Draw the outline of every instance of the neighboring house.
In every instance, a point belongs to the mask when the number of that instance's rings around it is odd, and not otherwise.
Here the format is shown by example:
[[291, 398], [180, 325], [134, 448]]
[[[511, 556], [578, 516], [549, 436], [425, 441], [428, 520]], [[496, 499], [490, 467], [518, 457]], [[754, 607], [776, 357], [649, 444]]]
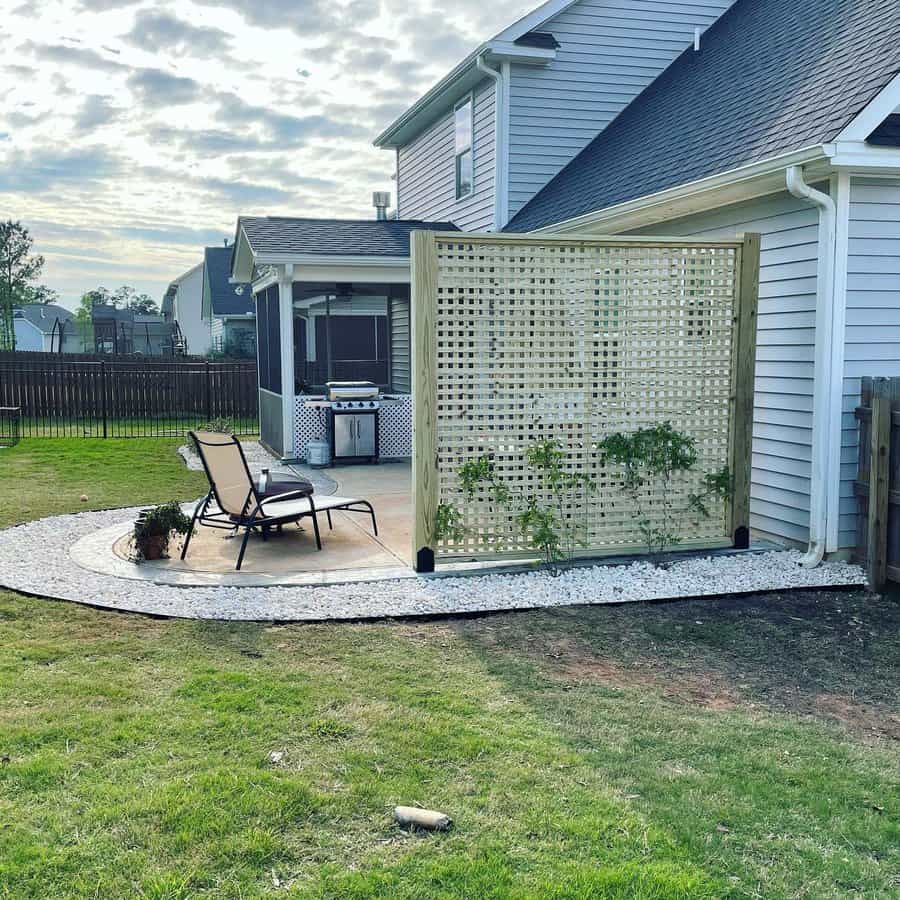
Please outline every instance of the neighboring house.
[[93, 351], [99, 354], [122, 355], [171, 356], [175, 354], [177, 332], [174, 323], [166, 322], [161, 315], [135, 313], [132, 309], [120, 309], [109, 305], [97, 304], [90, 310], [94, 339]]
[[235, 357], [254, 357], [256, 349], [256, 324], [252, 290], [249, 283], [231, 283], [231, 272], [232, 248], [228, 246], [218, 247], [207, 247], [204, 252], [201, 293], [202, 301], [202, 319], [209, 332], [212, 351]]
[[17, 351], [57, 352], [79, 353], [84, 351], [82, 338], [77, 327], [74, 315], [69, 310], [54, 304], [25, 304], [13, 308], [14, 331]]
[[198, 263], [171, 283], [165, 294], [161, 307], [161, 313], [164, 321], [177, 325], [175, 340], [178, 353], [205, 356], [211, 348], [211, 338], [209, 324], [204, 318], [202, 310], [204, 275], [202, 263]]

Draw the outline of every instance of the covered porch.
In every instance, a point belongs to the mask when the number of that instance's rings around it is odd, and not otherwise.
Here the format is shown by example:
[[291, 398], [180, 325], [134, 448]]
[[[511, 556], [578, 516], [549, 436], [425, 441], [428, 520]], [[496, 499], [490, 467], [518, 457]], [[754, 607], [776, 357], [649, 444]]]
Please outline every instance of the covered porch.
[[377, 435], [374, 460], [403, 460], [411, 457], [412, 437], [410, 283], [410, 233], [415, 230], [456, 230], [447, 223], [388, 220], [326, 220], [242, 217], [238, 222], [232, 262], [232, 279], [251, 282], [256, 309], [261, 443], [285, 462], [307, 460], [309, 442], [332, 441], [333, 420], [326, 391], [328, 382], [371, 382], [377, 390]]

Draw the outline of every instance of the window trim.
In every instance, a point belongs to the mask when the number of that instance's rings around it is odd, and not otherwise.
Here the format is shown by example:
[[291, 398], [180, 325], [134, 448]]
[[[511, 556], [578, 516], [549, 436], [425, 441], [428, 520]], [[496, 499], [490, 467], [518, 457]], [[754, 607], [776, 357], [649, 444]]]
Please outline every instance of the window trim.
[[[456, 102], [453, 107], [454, 163], [453, 170], [455, 199], [459, 201], [470, 198], [474, 193], [475, 169], [475, 101], [474, 90]], [[456, 118], [458, 110], [467, 104], [470, 104], [470, 138], [468, 147], [460, 152], [456, 146]], [[472, 176], [469, 190], [464, 193], [460, 192], [460, 158], [467, 153], [471, 154], [472, 166]]]

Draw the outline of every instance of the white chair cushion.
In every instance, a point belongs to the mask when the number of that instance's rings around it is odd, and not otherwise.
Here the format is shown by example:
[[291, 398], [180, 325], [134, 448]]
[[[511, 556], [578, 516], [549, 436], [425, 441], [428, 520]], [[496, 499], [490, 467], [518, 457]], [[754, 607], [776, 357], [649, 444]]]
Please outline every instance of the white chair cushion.
[[[290, 518], [296, 516], [308, 515], [311, 510], [310, 498], [301, 498], [296, 500], [270, 501], [263, 504], [262, 513], [267, 518]], [[313, 497], [316, 512], [330, 510], [362, 502], [357, 499], [334, 496], [318, 496]]]

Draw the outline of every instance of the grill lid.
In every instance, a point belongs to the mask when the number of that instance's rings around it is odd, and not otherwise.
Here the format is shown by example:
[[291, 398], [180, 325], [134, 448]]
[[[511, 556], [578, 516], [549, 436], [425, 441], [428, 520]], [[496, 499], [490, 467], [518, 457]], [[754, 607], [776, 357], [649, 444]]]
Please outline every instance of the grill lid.
[[379, 387], [373, 383], [368, 381], [352, 381], [348, 382], [328, 382], [326, 386], [328, 390], [328, 399], [332, 401], [356, 399], [370, 399], [379, 397]]

